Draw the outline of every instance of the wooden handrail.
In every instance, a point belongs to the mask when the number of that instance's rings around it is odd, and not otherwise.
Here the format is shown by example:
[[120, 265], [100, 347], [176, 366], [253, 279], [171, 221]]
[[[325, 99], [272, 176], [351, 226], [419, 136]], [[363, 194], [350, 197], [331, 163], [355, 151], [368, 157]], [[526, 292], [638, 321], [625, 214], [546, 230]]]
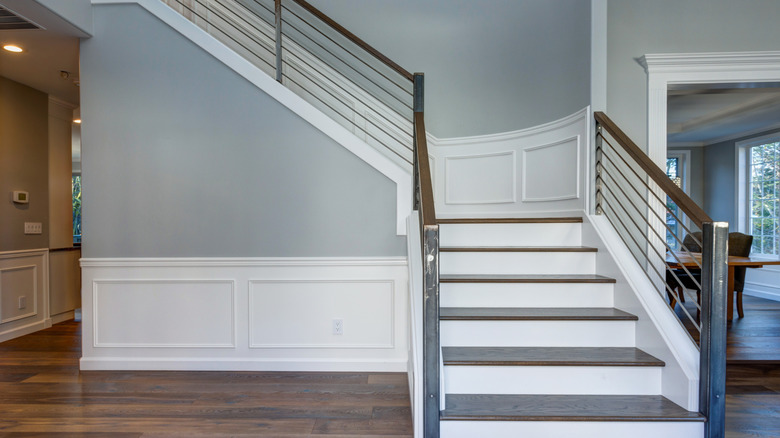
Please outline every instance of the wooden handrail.
[[595, 112], [594, 117], [597, 123], [605, 130], [609, 133], [647, 174], [700, 229], [705, 222], [713, 222], [711, 218], [679, 187], [667, 176], [665, 172], [652, 161], [604, 112]]
[[313, 6], [304, 0], [292, 0], [304, 9], [344, 36], [352, 42], [375, 57], [396, 72], [407, 79], [413, 82], [413, 74], [409, 72], [391, 60], [386, 56], [358, 37]]
[[431, 175], [424, 119], [424, 114], [421, 112], [414, 112], [415, 128], [415, 135], [417, 143], [416, 153], [417, 153], [419, 185], [422, 225], [436, 225], [436, 220]]

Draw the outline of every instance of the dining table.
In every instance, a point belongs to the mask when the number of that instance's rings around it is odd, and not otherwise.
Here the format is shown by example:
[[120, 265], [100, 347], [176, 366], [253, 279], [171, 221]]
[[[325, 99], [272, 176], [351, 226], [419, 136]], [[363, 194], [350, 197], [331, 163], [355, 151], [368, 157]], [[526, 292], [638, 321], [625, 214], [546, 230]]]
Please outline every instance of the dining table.
[[[780, 260], [770, 260], [763, 258], [732, 256], [728, 256], [727, 313], [727, 322], [733, 321], [734, 288], [735, 267], [760, 268], [769, 265], [780, 265]], [[669, 268], [673, 269], [677, 269], [683, 266], [689, 269], [700, 269], [702, 254], [695, 252], [683, 252], [676, 251], [667, 253], [666, 262]]]

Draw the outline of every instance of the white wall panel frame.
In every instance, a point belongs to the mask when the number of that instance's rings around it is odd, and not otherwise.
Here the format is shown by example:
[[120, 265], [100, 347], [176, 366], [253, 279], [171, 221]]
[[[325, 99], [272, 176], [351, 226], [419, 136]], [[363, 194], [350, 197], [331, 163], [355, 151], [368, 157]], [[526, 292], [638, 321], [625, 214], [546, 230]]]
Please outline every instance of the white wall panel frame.
[[[3, 318], [0, 324], [0, 342], [2, 342], [52, 326], [51, 320], [48, 316], [49, 299], [49, 262], [48, 249], [25, 250], [0, 252], [0, 280], [2, 275], [19, 274], [30, 274], [30, 278], [22, 278], [26, 286], [24, 290], [3, 290], [2, 281], [0, 283], [0, 306], [4, 304], [14, 310], [25, 310]], [[18, 309], [18, 299], [21, 295], [27, 298], [27, 309]], [[9, 313], [4, 311], [0, 307], [0, 316]]]
[[[82, 291], [84, 315], [82, 369], [139, 369], [285, 371], [384, 371], [401, 372], [406, 370], [409, 340], [407, 335], [408, 265], [404, 257], [369, 258], [170, 258], [82, 259], [83, 280]], [[186, 304], [186, 289], [194, 284], [223, 290], [229, 283], [233, 291], [231, 297], [217, 293], [221, 299], [230, 300], [235, 335], [233, 346], [210, 340], [207, 329], [224, 327], [225, 312], [217, 309], [216, 318], [203, 318], [198, 311], [194, 321], [189, 320], [186, 313], [171, 311], [166, 324], [175, 336], [178, 322], [204, 334], [200, 341], [186, 338], [187, 342], [174, 343], [184, 335], [160, 338], [152, 332], [125, 337], [117, 330], [112, 338], [107, 339], [101, 322], [119, 313], [121, 301], [107, 307], [101, 305], [101, 288], [115, 294], [132, 294], [149, 287], [172, 291], [173, 301], [164, 305]], [[283, 332], [270, 332], [264, 337], [254, 336], [252, 330], [264, 328], [253, 318], [268, 316], [273, 310], [259, 308], [267, 313], [253, 312], [252, 307], [259, 305], [257, 291], [272, 295], [280, 284], [279, 292], [289, 292], [293, 305], [283, 300], [280, 315], [293, 314], [290, 305], [300, 306], [301, 314], [312, 315], [313, 323], [303, 319], [296, 322], [313, 325], [292, 336]], [[331, 342], [323, 342], [323, 329], [330, 335], [332, 318], [344, 318], [345, 334]], [[320, 301], [294, 300], [298, 297], [322, 293]], [[357, 331], [350, 340], [350, 329], [363, 330], [364, 326], [376, 331], [366, 336]], [[126, 318], [116, 323], [132, 329], [134, 318]], [[153, 300], [148, 293], [137, 306], [141, 309]], [[364, 320], [354, 320], [355, 312], [364, 312]], [[336, 298], [330, 308], [318, 304]], [[332, 313], [333, 309], [347, 309], [346, 315]], [[341, 293], [339, 288], [353, 288], [347, 294]], [[112, 290], [104, 288], [116, 285], [123, 286]], [[207, 304], [196, 305], [196, 309], [206, 308]], [[351, 297], [357, 297], [350, 310]]]
[[[518, 131], [471, 137], [440, 139], [428, 134], [429, 149], [432, 156], [432, 171], [437, 212], [439, 216], [447, 218], [468, 217], [504, 217], [581, 214], [589, 208], [588, 192], [590, 172], [590, 108], [586, 108], [565, 118], [535, 127]], [[491, 164], [483, 160], [487, 157], [507, 156], [513, 154], [512, 172], [507, 171], [503, 162], [496, 160]], [[537, 181], [540, 174], [570, 178], [562, 180], [556, 185], [544, 185], [546, 181]], [[456, 170], [452, 164], [466, 161], [483, 159], [482, 165], [474, 165], [470, 170], [466, 165]], [[562, 155], [548, 153], [551, 148], [566, 148], [572, 147]], [[470, 187], [470, 190], [456, 191], [457, 187]], [[485, 163], [493, 165], [486, 169]]]

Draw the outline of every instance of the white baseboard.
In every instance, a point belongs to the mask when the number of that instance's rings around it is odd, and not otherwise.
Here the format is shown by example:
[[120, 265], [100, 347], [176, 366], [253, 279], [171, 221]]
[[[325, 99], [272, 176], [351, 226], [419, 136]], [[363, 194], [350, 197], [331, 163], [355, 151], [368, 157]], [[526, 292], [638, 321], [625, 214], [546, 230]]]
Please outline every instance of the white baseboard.
[[0, 332], [0, 342], [4, 342], [13, 339], [45, 329], [51, 327], [51, 323], [50, 320], [44, 320], [42, 321], [36, 321], [25, 325], [17, 326], [13, 328]]
[[69, 312], [64, 312], [57, 315], [55, 315], [51, 316], [51, 325], [57, 324], [63, 322], [75, 319], [75, 311], [67, 311]]
[[281, 371], [290, 372], [406, 372], [406, 359], [384, 360], [340, 360], [336, 359], [318, 360], [286, 359], [228, 358], [145, 358], [141, 359], [124, 357], [103, 357], [99, 358], [81, 358], [80, 363], [80, 369], [86, 371], [100, 370], [171, 371], [255, 371], [262, 372], [266, 371], [277, 372]]
[[[406, 258], [244, 258], [82, 259], [83, 335], [82, 370], [195, 370], [405, 372], [408, 352], [407, 317], [408, 275]], [[334, 319], [343, 320], [343, 334], [333, 334]]]
[[765, 299], [775, 301], [780, 301], [780, 293], [771, 292], [769, 291], [759, 290], [752, 288], [748, 289], [746, 288], [742, 294], [747, 295]]

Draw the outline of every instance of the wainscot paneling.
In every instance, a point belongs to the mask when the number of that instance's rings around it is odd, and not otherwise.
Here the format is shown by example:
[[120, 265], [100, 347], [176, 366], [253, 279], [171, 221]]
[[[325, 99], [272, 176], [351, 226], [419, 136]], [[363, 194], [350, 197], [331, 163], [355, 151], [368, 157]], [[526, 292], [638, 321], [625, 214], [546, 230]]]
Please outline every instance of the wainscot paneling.
[[589, 170], [590, 109], [586, 108], [570, 116], [541, 126], [514, 132], [462, 138], [438, 139], [429, 134], [430, 153], [433, 157], [432, 165], [437, 214], [442, 217], [505, 217], [535, 215], [581, 213], [588, 210], [587, 193]]
[[51, 322], [48, 316], [48, 250], [44, 249], [34, 250], [0, 252], [0, 342], [30, 333], [51, 326]]
[[776, 301], [780, 301], [780, 266], [770, 265], [763, 268], [757, 269], [747, 269], [744, 292], [746, 294]]
[[[264, 370], [287, 371], [405, 371], [408, 351], [407, 318], [408, 270], [406, 258], [273, 258], [247, 258], [171, 259], [83, 259], [83, 346], [82, 369]], [[334, 320], [342, 321], [342, 334], [334, 334]]]

